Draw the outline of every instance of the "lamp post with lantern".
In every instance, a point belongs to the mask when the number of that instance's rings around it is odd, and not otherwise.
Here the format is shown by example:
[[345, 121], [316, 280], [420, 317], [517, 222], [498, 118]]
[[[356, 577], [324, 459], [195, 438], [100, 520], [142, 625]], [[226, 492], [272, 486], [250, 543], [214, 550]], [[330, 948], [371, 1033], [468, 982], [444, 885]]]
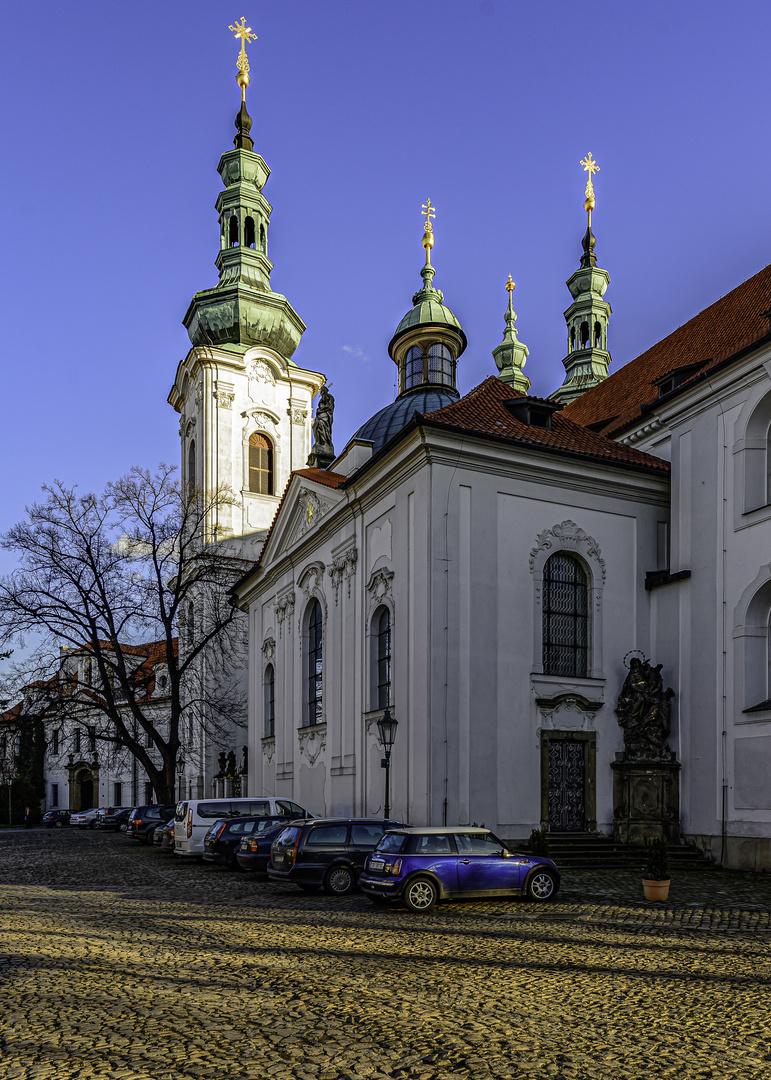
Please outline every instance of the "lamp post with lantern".
[[386, 708], [382, 716], [376, 721], [385, 756], [381, 761], [381, 767], [385, 769], [385, 795], [384, 816], [386, 820], [390, 815], [390, 760], [392, 748], [395, 740], [398, 722], [391, 714], [390, 709]]
[[182, 797], [182, 791], [181, 789], [182, 779], [185, 767], [185, 762], [181, 756], [176, 762], [177, 780], [177, 800], [179, 801]]

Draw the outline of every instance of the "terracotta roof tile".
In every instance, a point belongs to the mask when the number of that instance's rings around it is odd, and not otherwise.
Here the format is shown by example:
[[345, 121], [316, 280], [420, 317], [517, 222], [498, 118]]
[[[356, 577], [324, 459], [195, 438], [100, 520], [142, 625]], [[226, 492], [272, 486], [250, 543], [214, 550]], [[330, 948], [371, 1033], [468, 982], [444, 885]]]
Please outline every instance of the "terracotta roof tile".
[[523, 396], [496, 377], [491, 376], [457, 402], [424, 416], [427, 421], [479, 434], [503, 438], [517, 444], [580, 455], [595, 460], [663, 472], [669, 471], [669, 463], [653, 456], [619, 444], [576, 423], [560, 412], [553, 413], [551, 430], [528, 425], [516, 419], [503, 403]]
[[656, 400], [659, 394], [655, 381], [680, 368], [693, 364], [697, 365], [683, 382], [683, 387], [703, 372], [767, 336], [769, 332], [769, 319], [762, 314], [771, 308], [771, 264], [695, 316], [645, 352], [616, 371], [606, 380], [566, 407], [563, 416], [584, 426], [591, 425], [607, 434], [620, 430], [639, 416], [641, 407]]

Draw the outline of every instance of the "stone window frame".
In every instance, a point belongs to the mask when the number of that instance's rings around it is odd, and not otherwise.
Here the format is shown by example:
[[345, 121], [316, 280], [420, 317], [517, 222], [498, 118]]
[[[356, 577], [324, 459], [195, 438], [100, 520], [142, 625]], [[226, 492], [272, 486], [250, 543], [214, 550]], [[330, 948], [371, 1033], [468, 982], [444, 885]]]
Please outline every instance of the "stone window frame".
[[[544, 676], [543, 651], [543, 582], [545, 565], [551, 555], [561, 552], [575, 556], [581, 563], [587, 575], [588, 605], [588, 662], [586, 679], [603, 679], [602, 660], [602, 598], [606, 575], [606, 567], [597, 542], [570, 519], [541, 531], [530, 554], [529, 564], [533, 580], [533, 639], [532, 674]], [[546, 676], [564, 682], [583, 682], [585, 677]]]

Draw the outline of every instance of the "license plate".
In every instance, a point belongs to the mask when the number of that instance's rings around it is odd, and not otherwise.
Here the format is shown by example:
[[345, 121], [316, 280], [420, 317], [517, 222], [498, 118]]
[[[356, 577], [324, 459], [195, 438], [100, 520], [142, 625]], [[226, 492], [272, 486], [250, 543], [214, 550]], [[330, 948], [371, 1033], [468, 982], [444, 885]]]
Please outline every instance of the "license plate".
[[377, 871], [382, 871], [385, 865], [383, 860], [379, 860], [371, 859], [369, 865], [369, 869]]
[[284, 861], [284, 857], [283, 853], [277, 853], [271, 857], [274, 863], [281, 863]]

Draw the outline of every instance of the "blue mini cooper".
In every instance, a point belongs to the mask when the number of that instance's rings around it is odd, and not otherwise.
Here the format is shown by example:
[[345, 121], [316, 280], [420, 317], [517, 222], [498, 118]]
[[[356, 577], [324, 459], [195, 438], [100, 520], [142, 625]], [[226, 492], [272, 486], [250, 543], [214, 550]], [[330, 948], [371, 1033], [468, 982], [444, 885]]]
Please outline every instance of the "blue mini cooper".
[[540, 902], [552, 899], [559, 889], [560, 875], [557, 866], [549, 858], [513, 853], [487, 828], [460, 827], [404, 828], [387, 832], [367, 860], [359, 881], [361, 891], [377, 904], [399, 899], [413, 912], [427, 912], [440, 900], [454, 897], [521, 896]]

